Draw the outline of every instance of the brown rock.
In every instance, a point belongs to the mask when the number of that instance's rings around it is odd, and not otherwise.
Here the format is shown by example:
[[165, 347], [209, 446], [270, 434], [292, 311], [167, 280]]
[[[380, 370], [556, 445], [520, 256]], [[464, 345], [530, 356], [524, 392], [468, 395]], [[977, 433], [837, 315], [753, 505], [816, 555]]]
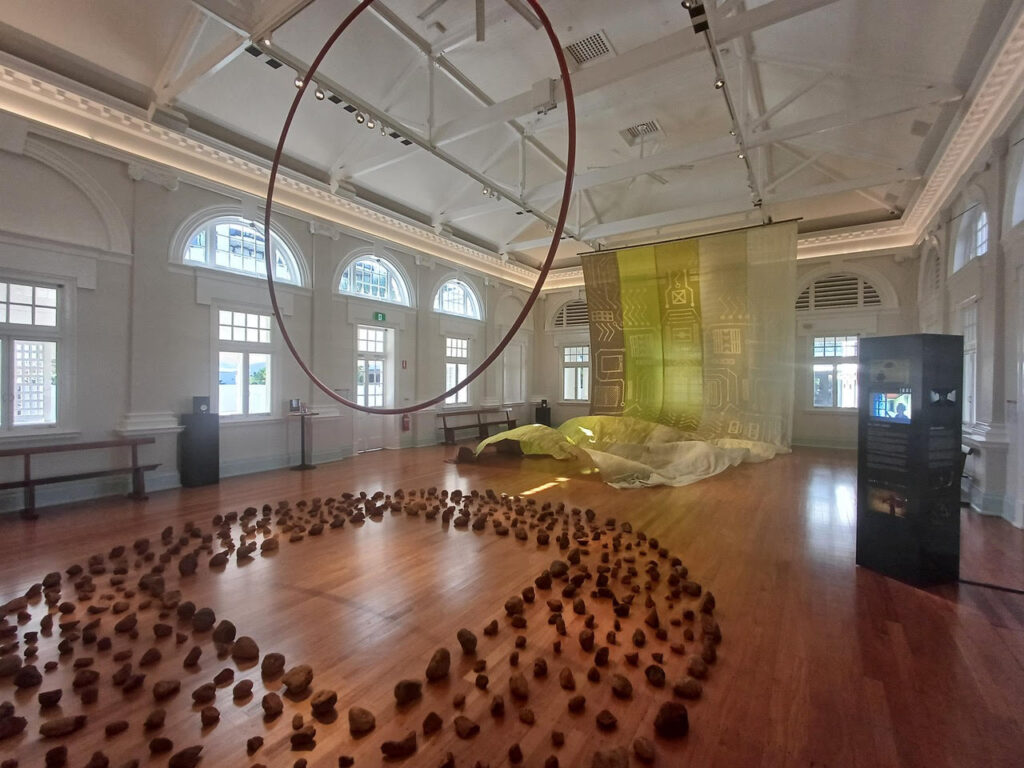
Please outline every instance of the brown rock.
[[505, 704], [503, 696], [497, 694], [493, 696], [490, 707], [490, 712], [493, 717], [503, 717], [505, 713]]
[[264, 739], [260, 735], [247, 739], [246, 744], [246, 748], [247, 754], [251, 755], [258, 751], [264, 745]]
[[197, 632], [206, 632], [213, 628], [216, 621], [216, 617], [214, 611], [209, 608], [201, 608], [194, 613], [191, 618], [192, 629]]
[[690, 676], [699, 679], [703, 679], [707, 676], [708, 670], [708, 664], [699, 656], [694, 656], [690, 658], [687, 667], [687, 671]]
[[173, 749], [173, 743], [168, 737], [154, 737], [149, 743], [149, 749], [151, 754], [163, 754], [169, 752]]
[[520, 673], [514, 673], [509, 680], [510, 692], [514, 699], [526, 701], [529, 697], [529, 687], [525, 677]]
[[203, 748], [201, 745], [194, 745], [179, 751], [172, 755], [168, 763], [168, 768], [194, 768], [200, 762], [200, 754]]
[[409, 731], [403, 739], [396, 741], [385, 741], [381, 746], [381, 751], [386, 759], [400, 760], [410, 756], [417, 751], [417, 741], [415, 731]]
[[286, 672], [282, 679], [282, 683], [289, 695], [295, 696], [299, 696], [305, 692], [308, 688], [313, 679], [313, 673], [312, 668], [308, 665], [299, 665]]
[[261, 666], [261, 673], [264, 678], [273, 678], [280, 674], [284, 669], [286, 663], [284, 655], [279, 653], [269, 653], [264, 656]]
[[216, 698], [217, 689], [214, 683], [207, 683], [200, 686], [192, 692], [192, 699], [197, 704], [206, 704], [212, 701]]
[[654, 762], [655, 758], [655, 749], [652, 741], [644, 737], [637, 737], [633, 742], [633, 751], [636, 759], [645, 764], [650, 764]]
[[445, 648], [439, 648], [433, 654], [427, 666], [425, 675], [428, 682], [436, 682], [444, 679], [449, 676], [451, 659], [450, 652]]
[[155, 730], [162, 727], [166, 718], [166, 711], [160, 707], [150, 712], [143, 724], [145, 730]]
[[246, 662], [258, 660], [260, 653], [259, 648], [255, 641], [249, 636], [241, 636], [233, 643], [231, 654], [233, 659], [237, 662]]
[[290, 739], [293, 750], [298, 749], [305, 749], [310, 748], [315, 745], [316, 728], [311, 725], [306, 725], [291, 734]]
[[264, 695], [261, 704], [264, 711], [264, 720], [272, 720], [279, 716], [283, 710], [283, 702], [278, 694], [273, 691]]
[[253, 681], [249, 680], [242, 680], [235, 685], [232, 692], [233, 699], [237, 701], [248, 698], [252, 693]]
[[38, 701], [41, 709], [47, 709], [55, 706], [60, 702], [63, 692], [61, 688], [48, 691], [40, 692], [38, 695]]
[[356, 737], [361, 736], [370, 732], [375, 728], [375, 716], [367, 710], [359, 707], [351, 707], [348, 713], [349, 726], [351, 734]]
[[670, 701], [662, 704], [655, 719], [655, 731], [661, 737], [669, 739], [678, 739], [686, 736], [688, 732], [688, 714], [684, 704]]
[[633, 687], [629, 679], [622, 675], [616, 674], [612, 674], [610, 678], [613, 695], [617, 698], [625, 700], [631, 699], [633, 694]]
[[105, 734], [107, 738], [112, 738], [129, 729], [129, 722], [125, 720], [119, 720], [108, 723], [105, 727]]
[[470, 629], [463, 628], [457, 631], [457, 639], [465, 655], [473, 655], [476, 651], [477, 643], [477, 639], [474, 633]]
[[42, 675], [34, 665], [25, 665], [16, 672], [13, 677], [14, 686], [19, 689], [24, 689], [38, 687], [42, 682]]
[[658, 688], [664, 687], [666, 682], [666, 675], [664, 669], [660, 666], [656, 664], [651, 664], [645, 670], [645, 676], [650, 684]]
[[519, 711], [519, 720], [524, 724], [532, 726], [535, 722], [536, 718], [533, 710], [527, 707], [522, 707]]
[[195, 646], [189, 651], [184, 660], [183, 665], [186, 668], [197, 666], [203, 650], [199, 646]]
[[40, 725], [39, 730], [40, 735], [46, 738], [57, 738], [67, 736], [79, 730], [84, 726], [87, 719], [85, 715], [78, 715], [76, 716], [63, 717], [45, 722]]
[[600, 711], [596, 717], [596, 723], [599, 730], [604, 731], [609, 731], [614, 730], [617, 726], [617, 718], [609, 711], [605, 709]]
[[204, 727], [207, 727], [215, 724], [219, 722], [221, 716], [219, 710], [214, 706], [206, 706], [201, 710], [200, 715], [201, 722]]
[[459, 715], [454, 719], [454, 727], [459, 738], [464, 739], [469, 739], [477, 735], [480, 729], [479, 725], [465, 716]]
[[162, 701], [171, 697], [180, 692], [180, 681], [176, 680], [162, 680], [155, 683], [153, 690], [153, 696], [156, 701]]
[[422, 728], [425, 736], [429, 736], [438, 731], [443, 727], [443, 720], [437, 713], [432, 711], [424, 719]]
[[577, 695], [570, 698], [568, 702], [568, 709], [571, 713], [578, 714], [584, 711], [586, 703], [585, 695]]
[[400, 707], [422, 698], [422, 683], [417, 680], [411, 680], [408, 679], [399, 681], [394, 688], [394, 693], [396, 704]]
[[232, 682], [234, 678], [234, 671], [230, 668], [225, 668], [218, 672], [215, 676], [213, 680], [214, 685], [219, 686]]
[[236, 629], [234, 624], [228, 620], [221, 620], [213, 631], [212, 638], [215, 643], [229, 644], [235, 640], [236, 634]]
[[338, 699], [337, 693], [332, 690], [321, 690], [314, 693], [311, 699], [311, 709], [314, 714], [322, 716], [327, 715], [334, 712]]
[[511, 746], [508, 751], [509, 761], [511, 764], [516, 765], [521, 764], [523, 760], [523, 754], [520, 745], [517, 743]]

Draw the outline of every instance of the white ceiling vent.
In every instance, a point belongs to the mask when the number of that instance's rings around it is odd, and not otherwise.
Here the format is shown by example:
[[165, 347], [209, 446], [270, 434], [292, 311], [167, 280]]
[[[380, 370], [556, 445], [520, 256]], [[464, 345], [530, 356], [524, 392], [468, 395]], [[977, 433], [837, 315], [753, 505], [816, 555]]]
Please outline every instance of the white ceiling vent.
[[573, 59], [577, 65], [583, 65], [597, 59], [615, 53], [605, 32], [603, 30], [590, 35], [567, 46], [565, 50]]
[[589, 325], [589, 311], [587, 302], [585, 300], [577, 299], [568, 302], [561, 307], [556, 314], [553, 321], [553, 327], [558, 328], [566, 328], [584, 326]]
[[648, 139], [653, 136], [662, 134], [662, 130], [660, 125], [657, 120], [651, 120], [638, 123], [619, 131], [620, 135], [629, 146], [634, 146], [639, 143], [642, 139]]
[[806, 311], [836, 309], [856, 309], [882, 305], [882, 299], [875, 286], [862, 278], [851, 274], [839, 274], [823, 277], [804, 289], [798, 297], [795, 307], [796, 311]]

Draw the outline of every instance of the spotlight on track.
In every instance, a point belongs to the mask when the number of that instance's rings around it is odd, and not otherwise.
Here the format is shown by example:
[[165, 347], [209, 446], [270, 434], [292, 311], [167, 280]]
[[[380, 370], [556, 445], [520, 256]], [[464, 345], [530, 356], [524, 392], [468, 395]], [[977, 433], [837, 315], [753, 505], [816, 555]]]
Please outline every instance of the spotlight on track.
[[355, 115], [355, 119], [358, 124], [363, 124], [366, 120], [365, 115], [361, 112], [357, 111]]
[[315, 91], [315, 97], [317, 100], [322, 101], [326, 98], [326, 95], [322, 88], [317, 87]]
[[719, 78], [714, 81], [714, 85], [715, 89], [720, 89], [724, 87], [725, 83], [723, 79]]
[[296, 88], [301, 88], [303, 85], [303, 80], [300, 76], [296, 76], [293, 82]]
[[376, 122], [374, 116], [369, 116], [366, 123], [367, 128], [372, 129], [376, 127]]
[[741, 152], [737, 154], [738, 159], [745, 159], [746, 156], [745, 153]]
[[386, 126], [382, 123], [381, 122], [380, 128], [380, 132], [382, 136], [387, 136], [387, 130]]

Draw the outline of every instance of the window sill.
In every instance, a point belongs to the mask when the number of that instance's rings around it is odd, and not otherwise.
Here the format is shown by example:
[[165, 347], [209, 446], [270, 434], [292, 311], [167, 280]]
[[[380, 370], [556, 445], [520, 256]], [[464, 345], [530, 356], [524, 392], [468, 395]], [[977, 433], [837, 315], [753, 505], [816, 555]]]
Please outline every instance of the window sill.
[[54, 438], [77, 437], [81, 435], [81, 431], [73, 429], [62, 429], [56, 427], [52, 428], [14, 428], [0, 433], [0, 441], [12, 441], [17, 440], [34, 441], [43, 441]]
[[856, 416], [859, 413], [857, 408], [820, 407], [816, 408], [803, 408], [801, 412], [808, 414], [820, 414]]
[[251, 425], [264, 423], [283, 422], [284, 418], [277, 416], [268, 415], [264, 416], [219, 416], [219, 422], [222, 427], [234, 426]]
[[574, 406], [589, 406], [591, 401], [589, 400], [560, 400], [555, 402], [557, 405]]

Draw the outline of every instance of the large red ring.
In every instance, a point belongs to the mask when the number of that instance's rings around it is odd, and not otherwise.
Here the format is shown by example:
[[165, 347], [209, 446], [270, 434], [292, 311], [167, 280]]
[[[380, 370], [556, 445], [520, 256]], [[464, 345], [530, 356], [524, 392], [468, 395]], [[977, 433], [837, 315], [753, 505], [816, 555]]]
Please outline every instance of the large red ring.
[[[537, 15], [551, 42], [558, 63], [564, 90], [567, 115], [568, 139], [566, 163], [566, 175], [561, 203], [548, 254], [541, 268], [537, 281], [521, 311], [507, 333], [485, 360], [457, 385], [432, 398], [417, 404], [398, 408], [374, 408], [361, 405], [339, 395], [314, 374], [298, 352], [287, 331], [278, 303], [273, 275], [272, 250], [269, 246], [265, 251], [267, 279], [273, 311], [283, 338], [296, 362], [312, 382], [330, 398], [355, 410], [382, 415], [409, 413], [434, 405], [466, 386], [481, 374], [500, 355], [519, 329], [536, 301], [549, 271], [561, 238], [570, 203], [576, 151], [576, 125], [575, 106], [569, 71], [562, 47], [550, 22], [537, 0], [526, 0]], [[363, 0], [341, 23], [324, 44], [305, 75], [286, 117], [274, 157], [269, 180], [263, 232], [271, 233], [271, 213], [274, 191], [283, 151], [291, 124], [301, 100], [326, 55], [344, 31], [375, 0]]]

